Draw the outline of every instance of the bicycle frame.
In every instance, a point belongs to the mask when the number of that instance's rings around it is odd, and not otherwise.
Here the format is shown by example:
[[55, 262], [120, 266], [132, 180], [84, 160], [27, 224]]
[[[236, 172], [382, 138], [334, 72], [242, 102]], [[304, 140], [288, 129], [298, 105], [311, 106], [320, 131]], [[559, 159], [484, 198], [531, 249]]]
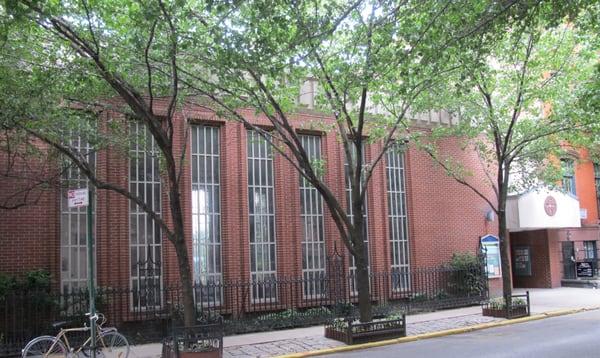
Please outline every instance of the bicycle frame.
[[[88, 337], [81, 345], [76, 351], [71, 346], [68, 339], [67, 334], [70, 332], [83, 332], [90, 331], [92, 327], [84, 326], [85, 327], [69, 328], [65, 329], [61, 328], [59, 333], [55, 336], [56, 340], [52, 345], [49, 350], [51, 351], [59, 340], [64, 343], [67, 349], [68, 353], [77, 354], [83, 350], [83, 348], [91, 342], [91, 337]], [[102, 335], [107, 332], [116, 331], [118, 330], [114, 327], [104, 328], [103, 329], [102, 324], [98, 324], [97, 321], [93, 323], [96, 324], [96, 345], [98, 346], [101, 344], [102, 347], [106, 347]]]

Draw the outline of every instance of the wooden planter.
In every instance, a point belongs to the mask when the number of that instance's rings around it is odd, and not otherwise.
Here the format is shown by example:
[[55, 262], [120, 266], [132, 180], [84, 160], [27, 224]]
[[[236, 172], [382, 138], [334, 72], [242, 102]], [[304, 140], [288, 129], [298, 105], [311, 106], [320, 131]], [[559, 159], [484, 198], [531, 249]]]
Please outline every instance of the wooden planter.
[[510, 297], [513, 299], [523, 299], [527, 303], [519, 304], [512, 304], [509, 311], [504, 305], [500, 306], [494, 304], [489, 302], [482, 303], [482, 315], [485, 316], [503, 318], [511, 319], [516, 318], [525, 317], [530, 315], [530, 306], [529, 293], [528, 291], [523, 295], [514, 295]]
[[211, 324], [206, 324], [189, 327], [177, 327], [173, 329], [173, 335], [165, 339], [163, 343], [162, 358], [221, 358], [223, 355], [223, 323], [221, 321]]
[[325, 326], [325, 337], [343, 342], [349, 345], [363, 343], [372, 342], [402, 337], [406, 336], [406, 325], [405, 314], [400, 319], [386, 320], [381, 320], [364, 323], [354, 323], [352, 319], [347, 319], [343, 321], [337, 321]]

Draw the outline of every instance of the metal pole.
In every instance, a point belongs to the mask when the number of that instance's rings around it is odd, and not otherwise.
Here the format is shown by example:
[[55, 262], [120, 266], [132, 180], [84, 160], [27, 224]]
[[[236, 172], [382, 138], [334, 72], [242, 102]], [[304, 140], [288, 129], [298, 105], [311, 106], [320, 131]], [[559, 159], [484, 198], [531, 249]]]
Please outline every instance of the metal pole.
[[87, 224], [87, 243], [88, 265], [88, 287], [90, 308], [89, 306], [90, 313], [91, 343], [90, 341], [91, 357], [95, 358], [96, 354], [95, 350], [96, 346], [96, 341], [95, 298], [94, 275], [94, 265], [93, 242], [92, 234], [93, 234], [92, 214], [93, 210], [92, 205], [92, 192], [91, 188], [88, 188]]

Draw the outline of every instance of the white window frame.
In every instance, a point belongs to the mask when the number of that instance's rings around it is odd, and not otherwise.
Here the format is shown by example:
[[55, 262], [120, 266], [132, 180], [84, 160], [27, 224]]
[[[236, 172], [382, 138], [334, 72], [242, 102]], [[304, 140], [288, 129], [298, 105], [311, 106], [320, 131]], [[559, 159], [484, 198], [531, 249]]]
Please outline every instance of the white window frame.
[[[222, 259], [220, 181], [220, 127], [194, 124], [190, 126], [191, 135], [190, 142], [191, 154], [191, 186], [192, 218], [193, 276], [196, 284], [202, 286], [200, 290], [195, 290], [196, 300], [206, 306], [217, 306], [221, 304], [223, 296], [222, 287]], [[202, 232], [207, 236], [201, 237]]]
[[388, 217], [392, 278], [392, 289], [396, 292], [406, 291], [410, 289], [410, 254], [409, 247], [408, 214], [406, 196], [405, 173], [405, 155], [403, 149], [400, 145], [395, 144], [386, 152], [386, 173], [387, 177]]
[[[248, 193], [248, 204], [250, 259], [251, 293], [251, 299], [253, 303], [277, 302], [278, 298], [277, 277], [277, 261], [275, 191], [274, 183], [275, 179], [273, 164], [272, 146], [255, 130], [247, 129]], [[266, 197], [266, 203], [257, 203], [257, 199], [261, 200]], [[261, 235], [256, 235], [259, 230]], [[254, 236], [252, 228], [254, 226]]]
[[[300, 175], [299, 186], [301, 208], [302, 238], [301, 244], [302, 252], [302, 270], [303, 284], [302, 293], [304, 299], [322, 298], [326, 293], [326, 286], [325, 282], [326, 272], [325, 235], [323, 212], [323, 200], [320, 194], [317, 190], [307, 179]], [[321, 160], [321, 137], [316, 135], [303, 135], [299, 136], [302, 145], [308, 156], [311, 161], [316, 161]]]
[[[141, 311], [159, 309], [164, 303], [163, 293], [162, 240], [162, 233], [158, 225], [145, 211], [132, 201], [129, 201], [129, 234], [130, 288], [132, 289], [130, 305], [131, 309]], [[130, 124], [130, 134], [131, 142], [129, 162], [129, 189], [132, 194], [140, 196], [157, 214], [161, 216], [162, 196], [162, 188], [160, 174], [160, 165], [159, 161], [160, 153], [157, 144], [144, 123], [133, 120]], [[141, 298], [136, 296], [134, 292], [140, 292], [144, 289], [140, 285], [140, 268], [135, 272], [137, 262], [148, 261], [148, 256], [161, 267], [159, 273], [150, 278], [159, 282], [155, 288], [159, 291], [156, 296], [157, 302], [153, 303], [141, 303]], [[152, 233], [148, 237], [148, 227]], [[140, 174], [143, 170], [143, 180]]]
[[[349, 175], [349, 165], [347, 157], [344, 162], [345, 191], [346, 195], [348, 211], [348, 217], [352, 223], [354, 218], [354, 215], [352, 205], [352, 198], [351, 181]], [[367, 252], [367, 266], [370, 273], [370, 252], [368, 231], [368, 197], [365, 193], [364, 206], [364, 213], [363, 217], [364, 225], [364, 241]], [[351, 279], [349, 282], [351, 295], [357, 295], [358, 293], [356, 278], [356, 267], [355, 260], [353, 255], [349, 255], [350, 259], [349, 272]], [[365, 151], [366, 147], [363, 141], [362, 146], [362, 164], [361, 172], [365, 168], [366, 155]], [[352, 153], [350, 154], [356, 157], [356, 149], [354, 144], [350, 143]], [[361, 183], [363, 178], [361, 173]]]
[[[67, 200], [68, 189], [87, 188], [92, 191], [92, 204], [93, 252], [95, 258], [95, 233], [96, 229], [95, 214], [95, 198], [94, 191], [88, 180], [75, 165], [68, 163], [61, 176], [60, 215], [60, 224], [61, 238], [60, 242], [61, 268], [61, 291], [66, 294], [74, 291], [87, 289], [88, 270], [87, 241], [87, 207], [69, 208]], [[75, 136], [67, 145], [73, 150], [86, 156], [91, 167], [95, 170], [96, 158], [96, 153], [86, 139], [81, 136]]]

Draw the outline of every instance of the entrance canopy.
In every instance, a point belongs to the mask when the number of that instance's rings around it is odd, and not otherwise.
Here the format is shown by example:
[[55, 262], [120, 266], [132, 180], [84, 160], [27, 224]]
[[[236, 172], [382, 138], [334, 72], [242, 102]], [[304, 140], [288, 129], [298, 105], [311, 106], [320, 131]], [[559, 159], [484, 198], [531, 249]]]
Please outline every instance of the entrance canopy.
[[550, 228], [568, 228], [581, 227], [580, 212], [579, 202], [577, 198], [569, 194], [556, 190], [544, 189], [535, 190], [521, 194], [509, 196], [507, 202], [507, 227], [511, 232], [519, 231]]

